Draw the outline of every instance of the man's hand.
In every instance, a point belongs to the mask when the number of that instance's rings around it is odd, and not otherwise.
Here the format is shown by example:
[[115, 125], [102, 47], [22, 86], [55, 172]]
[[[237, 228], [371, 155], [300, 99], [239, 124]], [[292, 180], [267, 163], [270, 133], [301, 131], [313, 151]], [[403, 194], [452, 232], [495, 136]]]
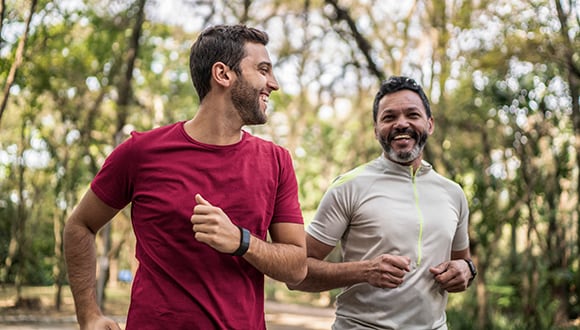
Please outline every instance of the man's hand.
[[224, 253], [232, 253], [237, 250], [240, 244], [240, 231], [238, 227], [232, 223], [230, 219], [221, 208], [212, 205], [199, 194], [195, 194], [195, 199], [197, 203], [193, 210], [193, 214], [191, 218], [192, 227], [195, 239], [208, 245], [218, 251]]
[[429, 269], [429, 270], [434, 276], [435, 281], [440, 284], [441, 288], [449, 292], [458, 292], [465, 291], [469, 285], [469, 281], [472, 276], [467, 263], [462, 259], [457, 259], [453, 260], [447, 261]]
[[406, 273], [410, 271], [410, 258], [405, 256], [399, 256], [384, 254], [369, 260], [371, 266], [367, 278], [367, 282], [371, 285], [381, 288], [395, 288], [399, 286], [403, 283], [403, 279]]
[[80, 326], [81, 330], [121, 330], [120, 326], [114, 321], [113, 320], [103, 316], [100, 316], [100, 317], [90, 321], [83, 325]]

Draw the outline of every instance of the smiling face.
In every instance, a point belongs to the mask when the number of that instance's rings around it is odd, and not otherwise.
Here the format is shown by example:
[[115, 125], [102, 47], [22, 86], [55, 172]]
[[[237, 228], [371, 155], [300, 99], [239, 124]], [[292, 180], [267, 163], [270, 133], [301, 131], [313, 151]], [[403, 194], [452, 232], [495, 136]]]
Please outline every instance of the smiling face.
[[247, 56], [242, 59], [240, 66], [241, 73], [237, 76], [237, 80], [233, 84], [231, 92], [231, 99], [234, 106], [237, 110], [242, 120], [245, 125], [251, 125], [264, 124], [267, 120], [267, 112], [269, 96], [272, 91], [279, 89], [278, 83], [273, 73], [271, 60], [264, 45], [257, 43], [247, 43], [245, 47]]
[[386, 157], [395, 162], [405, 165], [412, 165], [416, 168], [419, 166], [422, 159], [422, 152], [426, 143], [428, 136], [432, 134], [434, 126], [432, 117], [427, 117], [426, 111], [421, 99], [418, 94], [410, 90], [404, 89], [393, 93], [385, 95], [379, 102], [377, 116], [374, 129], [376, 137], [383, 149]]

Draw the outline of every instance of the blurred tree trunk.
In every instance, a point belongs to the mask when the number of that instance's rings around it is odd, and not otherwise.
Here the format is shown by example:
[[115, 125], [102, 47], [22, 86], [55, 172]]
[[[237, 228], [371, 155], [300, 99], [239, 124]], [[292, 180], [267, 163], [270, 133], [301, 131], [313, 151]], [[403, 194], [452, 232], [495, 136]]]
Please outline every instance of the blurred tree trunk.
[[[30, 29], [31, 22], [34, 15], [38, 0], [32, 0], [30, 6], [29, 15], [25, 24], [25, 29], [23, 34], [19, 42], [15, 55], [15, 59], [11, 67], [7, 78], [4, 84], [3, 94], [2, 99], [0, 102], [0, 124], [1, 126], [2, 118], [3, 114], [8, 103], [11, 88], [15, 80], [17, 72], [22, 63], [24, 58], [25, 48], [29, 33]], [[4, 0], [2, 0], [1, 12], [4, 16], [4, 9], [5, 5]], [[0, 24], [0, 32], [2, 32], [1, 26]], [[2, 21], [3, 16], [0, 19]], [[0, 44], [1, 47], [1, 41]]]
[[[424, 152], [424, 158], [433, 164], [434, 168], [443, 175], [459, 183], [465, 188], [463, 181], [466, 174], [459, 165], [457, 158], [444, 150], [445, 144], [460, 138], [459, 134], [461, 129], [472, 134], [479, 140], [480, 160], [486, 169], [491, 163], [490, 154], [492, 147], [492, 142], [488, 134], [481, 126], [474, 124], [472, 120], [462, 122], [457, 115], [454, 105], [456, 94], [447, 91], [448, 80], [457, 79], [457, 75], [453, 76], [452, 69], [453, 62], [458, 60], [449, 54], [449, 49], [454, 48], [452, 32], [456, 33], [457, 29], [468, 30], [472, 28], [470, 20], [465, 18], [471, 16], [476, 6], [470, 1], [466, 1], [461, 4], [447, 1], [422, 1], [426, 8], [424, 28], [432, 50], [429, 73], [425, 75], [422, 84], [430, 88], [425, 91], [430, 99], [436, 130]], [[478, 278], [474, 283], [477, 306], [472, 316], [478, 329], [486, 329], [489, 325], [486, 280], [486, 273], [489, 257], [480, 257], [474, 227], [470, 219], [470, 250], [473, 259], [478, 268]], [[489, 177], [480, 174], [482, 187], [490, 187], [492, 183]], [[493, 206], [483, 211], [493, 214], [495, 210], [494, 197], [490, 195], [486, 200]]]
[[0, 0], [0, 48], [4, 47], [3, 46], [3, 41], [2, 34], [3, 24], [5, 16], [6, 10], [5, 0]]
[[[129, 106], [133, 96], [131, 86], [133, 78], [133, 72], [138, 55], [139, 45], [139, 40], [142, 34], [142, 29], [145, 18], [144, 10], [147, 0], [138, 0], [135, 4], [137, 7], [137, 12], [127, 52], [127, 56], [125, 64], [125, 73], [120, 82], [118, 90], [119, 96], [117, 102], [118, 111], [117, 115], [116, 132], [114, 137], [115, 147], [123, 141], [125, 137], [123, 130], [126, 124], [129, 113]], [[102, 252], [98, 258], [99, 266], [99, 273], [97, 277], [97, 301], [102, 310], [104, 309], [105, 297], [105, 288], [110, 276], [111, 248], [112, 248], [111, 227], [110, 222], [104, 226], [100, 232], [103, 244]]]
[[[102, 88], [94, 100], [92, 105], [83, 113], [87, 116], [77, 118], [73, 125], [65, 111], [63, 111], [60, 126], [56, 126], [55, 131], [46, 137], [47, 148], [55, 162], [53, 167], [48, 170], [53, 175], [62, 171], [68, 174], [56, 179], [55, 194], [57, 201], [65, 204], [67, 208], [61, 209], [57, 207], [53, 215], [54, 251], [54, 257], [53, 276], [55, 288], [54, 305], [56, 310], [60, 310], [62, 303], [62, 290], [66, 282], [65, 262], [63, 252], [63, 230], [66, 219], [78, 202], [77, 187], [84, 184], [82, 181], [83, 173], [86, 169], [83, 165], [84, 161], [88, 160], [88, 173], [96, 173], [98, 168], [89, 148], [96, 143], [90, 134], [94, 129], [97, 116], [105, 98], [107, 89]], [[67, 145], [65, 136], [78, 131], [80, 135], [78, 145]], [[120, 65], [112, 66], [107, 79], [112, 81], [118, 73]], [[56, 102], [65, 104], [67, 100], [60, 100]], [[76, 108], [74, 104], [62, 107]]]
[[16, 216], [12, 219], [11, 232], [11, 237], [8, 248], [8, 253], [3, 264], [4, 268], [3, 273], [5, 278], [1, 279], [3, 283], [6, 283], [6, 277], [13, 273], [15, 277], [16, 301], [20, 301], [22, 292], [23, 273], [26, 262], [23, 251], [23, 248], [27, 239], [26, 230], [26, 223], [28, 216], [26, 205], [25, 188], [25, 174], [26, 168], [24, 160], [24, 153], [27, 143], [27, 120], [23, 117], [20, 129], [20, 142], [18, 148], [18, 161], [14, 164], [17, 177], [18, 186], [17, 191], [17, 209]]
[[54, 236], [55, 240], [54, 246], [54, 250], [55, 262], [53, 266], [53, 271], [54, 285], [56, 289], [54, 299], [54, 306], [57, 311], [60, 311], [62, 306], [62, 291], [63, 287], [66, 283], [66, 279], [65, 264], [63, 253], [63, 237], [62, 233], [65, 221], [64, 214], [55, 213], [53, 216]]
[[[558, 17], [561, 27], [560, 31], [563, 42], [563, 50], [564, 72], [569, 86], [572, 105], [571, 114], [575, 138], [576, 164], [576, 169], [580, 169], [580, 50], [577, 37], [575, 40], [571, 40], [570, 28], [577, 29], [580, 22], [580, 12], [574, 10], [575, 1], [567, 1], [567, 7], [568, 11], [566, 12], [562, 5], [562, 1], [554, 0], [557, 11]], [[576, 202], [574, 213], [576, 218], [576, 248], [577, 254], [575, 259], [578, 264], [578, 254], [580, 254], [580, 202]], [[577, 263], [575, 277], [571, 286], [574, 288], [575, 301], [580, 301], [580, 271]], [[580, 198], [580, 175], [577, 170], [576, 179], [576, 199]], [[569, 315], [572, 317], [578, 317], [579, 315]], [[574, 34], [578, 35], [578, 31]]]

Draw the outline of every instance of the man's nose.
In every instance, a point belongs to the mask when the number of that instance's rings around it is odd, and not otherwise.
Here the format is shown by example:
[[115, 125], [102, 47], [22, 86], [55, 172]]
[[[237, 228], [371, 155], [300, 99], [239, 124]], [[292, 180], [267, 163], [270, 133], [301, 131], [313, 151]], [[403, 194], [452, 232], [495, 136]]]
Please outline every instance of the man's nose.
[[279, 89], [279, 85], [277, 80], [275, 76], [274, 75], [270, 75], [272, 76], [268, 79], [268, 87], [272, 89], [273, 90], [277, 90]]
[[409, 127], [409, 123], [406, 117], [404, 116], [398, 116], [396, 120], [394, 126], [396, 128], [405, 128]]

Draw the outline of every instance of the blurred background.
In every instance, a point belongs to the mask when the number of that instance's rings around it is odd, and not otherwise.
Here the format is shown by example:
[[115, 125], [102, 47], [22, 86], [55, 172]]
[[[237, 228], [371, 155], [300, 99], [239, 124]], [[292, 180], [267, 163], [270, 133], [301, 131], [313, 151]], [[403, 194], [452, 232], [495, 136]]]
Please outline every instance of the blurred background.
[[[579, 267], [580, 235], [580, 178], [580, 2], [573, 0], [246, 0], [242, 1], [204, 0], [0, 0], [0, 237], [0, 312], [17, 316], [40, 310], [55, 313], [70, 312], [71, 305], [62, 252], [62, 226], [107, 155], [134, 130], [148, 129], [194, 116], [199, 101], [190, 81], [188, 65], [189, 48], [201, 30], [212, 24], [241, 23], [267, 30], [271, 39], [269, 48], [281, 90], [272, 94], [269, 124], [246, 129], [289, 148], [294, 160], [305, 220], [308, 224], [326, 188], [337, 175], [378, 156], [382, 152], [373, 134], [372, 102], [380, 81], [391, 75], [409, 75], [422, 84], [431, 100], [436, 129], [428, 143], [425, 157], [439, 172], [463, 185], [469, 201], [471, 247], [479, 272], [476, 282], [465, 293], [451, 294], [448, 309], [449, 329], [579, 329], [580, 272]], [[123, 315], [130, 282], [137, 266], [133, 256], [134, 239], [127, 209], [98, 234], [98, 289], [100, 302], [108, 312]], [[267, 301], [298, 306], [332, 307], [338, 291], [310, 294], [288, 291], [285, 286], [268, 279]]]

